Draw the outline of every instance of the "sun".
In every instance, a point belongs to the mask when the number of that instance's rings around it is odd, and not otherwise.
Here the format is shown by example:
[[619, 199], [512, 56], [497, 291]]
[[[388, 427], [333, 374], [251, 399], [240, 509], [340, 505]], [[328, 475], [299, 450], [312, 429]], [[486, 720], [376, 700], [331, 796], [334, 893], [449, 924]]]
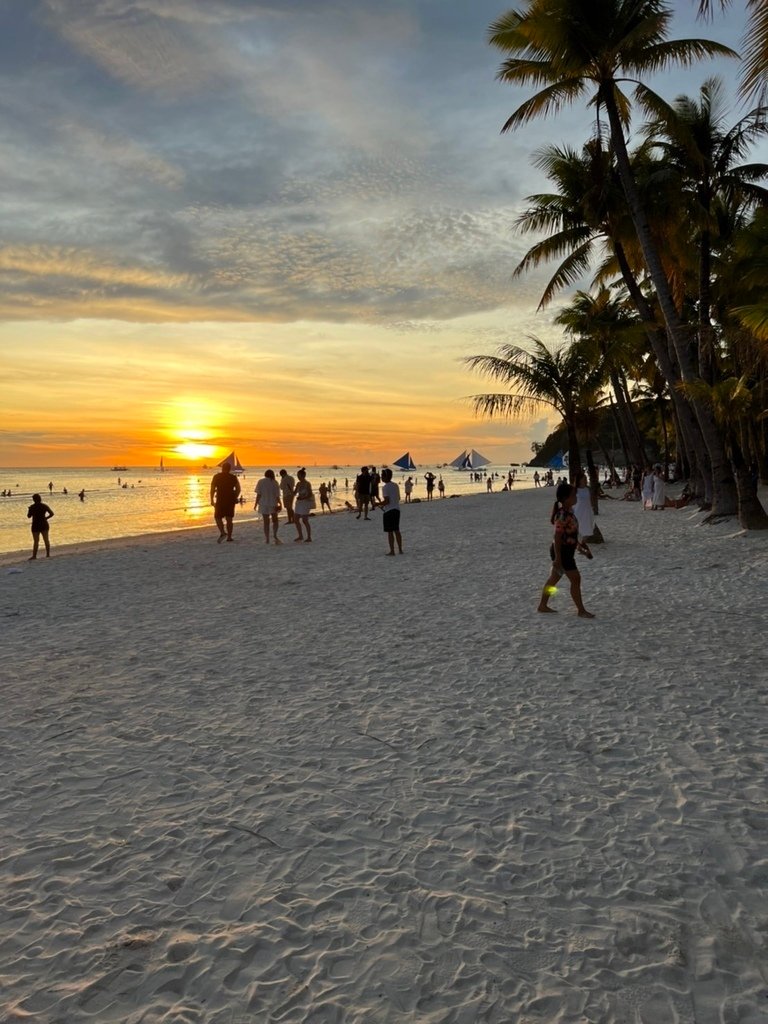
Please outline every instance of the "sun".
[[172, 449], [174, 453], [184, 458], [191, 459], [209, 458], [213, 456], [216, 451], [215, 447], [211, 445], [193, 441], [185, 441], [176, 445]]

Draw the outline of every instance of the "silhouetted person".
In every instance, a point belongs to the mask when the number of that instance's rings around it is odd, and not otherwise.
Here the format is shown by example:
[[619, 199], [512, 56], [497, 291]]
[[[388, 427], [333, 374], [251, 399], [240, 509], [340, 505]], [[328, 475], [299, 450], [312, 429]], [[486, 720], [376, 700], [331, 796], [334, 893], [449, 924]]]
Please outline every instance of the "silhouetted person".
[[[238, 478], [231, 471], [231, 463], [224, 462], [219, 473], [215, 474], [211, 481], [210, 494], [210, 499], [215, 511], [214, 519], [219, 530], [218, 544], [226, 538], [227, 542], [232, 542], [233, 522], [236, 504], [240, 495], [241, 488]], [[226, 533], [224, 524], [226, 520]]]
[[275, 546], [283, 544], [278, 537], [278, 515], [281, 505], [281, 497], [280, 486], [276, 483], [273, 469], [267, 469], [262, 479], [258, 481], [255, 490], [256, 497], [255, 502], [255, 507], [262, 515], [266, 544], [270, 542], [270, 519], [272, 524], [272, 533]]
[[36, 560], [40, 538], [42, 536], [46, 552], [46, 557], [50, 557], [49, 529], [48, 520], [53, 517], [54, 513], [46, 504], [42, 503], [40, 494], [35, 493], [32, 497], [34, 503], [28, 507], [27, 518], [32, 519], [31, 528], [33, 539], [33, 551], [29, 560]]
[[285, 469], [281, 469], [279, 474], [281, 479], [279, 483], [282, 496], [282, 502], [287, 514], [287, 519], [288, 523], [292, 523], [294, 519], [293, 507], [294, 501], [295, 480]]
[[81, 490], [78, 494], [78, 496], [81, 502], [84, 502], [85, 496], [85, 489], [81, 489]]

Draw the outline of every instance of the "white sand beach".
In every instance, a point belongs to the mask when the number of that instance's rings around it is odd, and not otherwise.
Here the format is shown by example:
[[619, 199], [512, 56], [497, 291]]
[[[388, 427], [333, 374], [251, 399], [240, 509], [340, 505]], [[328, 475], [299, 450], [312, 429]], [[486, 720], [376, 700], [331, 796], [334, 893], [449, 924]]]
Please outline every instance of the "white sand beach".
[[768, 1018], [768, 738], [766, 648], [768, 537], [740, 532], [735, 520], [704, 527], [696, 509], [643, 513], [636, 504], [605, 501], [598, 521], [607, 541], [582, 568], [585, 603], [597, 619], [578, 619], [564, 589], [553, 600], [557, 616], [534, 611], [548, 568], [552, 489], [420, 503], [403, 507], [404, 556], [387, 558], [379, 511], [368, 524], [345, 514], [313, 518], [314, 544], [293, 544], [292, 528], [282, 525], [283, 547], [265, 546], [259, 523], [236, 525], [236, 543], [216, 545], [216, 528], [63, 550], [35, 563], [3, 555], [1, 584], [0, 1021], [42, 1024], [390, 1024], [582, 1024], [763, 1024]]

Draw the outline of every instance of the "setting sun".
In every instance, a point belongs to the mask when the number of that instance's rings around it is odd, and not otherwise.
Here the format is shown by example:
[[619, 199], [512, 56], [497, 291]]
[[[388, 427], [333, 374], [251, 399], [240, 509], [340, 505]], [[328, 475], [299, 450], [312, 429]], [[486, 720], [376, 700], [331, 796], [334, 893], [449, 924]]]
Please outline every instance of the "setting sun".
[[213, 456], [216, 450], [212, 445], [190, 441], [178, 444], [173, 447], [173, 452], [178, 455], [190, 459], [209, 458]]

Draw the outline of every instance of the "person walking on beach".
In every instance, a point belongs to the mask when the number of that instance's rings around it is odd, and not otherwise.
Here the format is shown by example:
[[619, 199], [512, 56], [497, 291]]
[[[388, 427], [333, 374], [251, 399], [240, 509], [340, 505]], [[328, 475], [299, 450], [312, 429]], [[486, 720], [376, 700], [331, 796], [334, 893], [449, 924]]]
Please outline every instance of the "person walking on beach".
[[236, 506], [241, 490], [239, 479], [231, 471], [232, 467], [228, 461], [221, 464], [221, 471], [213, 476], [210, 488], [210, 502], [214, 507], [215, 514], [214, 518], [219, 531], [218, 544], [225, 540], [232, 543], [233, 521]]
[[554, 526], [554, 539], [550, 549], [552, 569], [542, 591], [537, 611], [544, 613], [551, 613], [556, 611], [548, 606], [550, 596], [556, 591], [556, 585], [564, 574], [568, 577], [570, 584], [570, 592], [579, 616], [585, 618], [594, 618], [593, 614], [587, 611], [583, 603], [581, 591], [581, 577], [575, 562], [575, 554], [578, 549], [590, 559], [592, 554], [587, 544], [578, 539], [579, 525], [572, 511], [577, 499], [576, 488], [566, 482], [557, 486], [556, 499], [551, 516], [551, 522]]
[[363, 513], [365, 520], [369, 519], [368, 512], [371, 493], [371, 478], [367, 466], [363, 466], [355, 481], [355, 493], [357, 508], [357, 520]]
[[276, 481], [273, 469], [267, 469], [262, 479], [258, 481], [255, 490], [256, 495], [254, 508], [258, 510], [262, 516], [265, 536], [265, 543], [269, 544], [270, 538], [270, 519], [272, 524], [272, 533], [275, 546], [283, 544], [278, 537], [278, 513], [281, 507], [280, 496], [280, 488]]
[[402, 539], [400, 531], [400, 491], [398, 486], [392, 479], [392, 470], [386, 467], [382, 472], [382, 492], [381, 499], [378, 503], [379, 507], [384, 510], [383, 517], [383, 529], [387, 535], [389, 547], [388, 556], [395, 556], [395, 541], [399, 552], [403, 553]]
[[409, 475], [404, 484], [405, 499], [405, 503], [411, 503], [411, 496], [414, 484], [412, 477]]
[[[295, 499], [294, 510], [294, 524], [297, 530], [297, 535], [295, 542], [311, 543], [312, 537], [309, 515], [311, 510], [316, 504], [311, 484], [306, 478], [306, 469], [302, 468], [297, 473], [298, 480], [294, 494]], [[302, 532], [302, 525], [306, 534], [306, 538]]]
[[294, 519], [293, 506], [294, 499], [295, 479], [285, 469], [281, 469], [279, 474], [280, 476], [280, 488], [282, 496], [282, 503], [286, 511], [288, 523], [293, 523]]
[[435, 475], [430, 471], [425, 474], [426, 488], [426, 500], [429, 501], [433, 500], [433, 494], [435, 482]]
[[33, 550], [29, 560], [36, 560], [41, 535], [46, 551], [46, 557], [50, 557], [49, 527], [48, 520], [53, 517], [54, 513], [49, 506], [43, 503], [40, 494], [35, 493], [32, 497], [33, 504], [28, 507], [27, 518], [32, 519], [31, 528], [33, 539]]

